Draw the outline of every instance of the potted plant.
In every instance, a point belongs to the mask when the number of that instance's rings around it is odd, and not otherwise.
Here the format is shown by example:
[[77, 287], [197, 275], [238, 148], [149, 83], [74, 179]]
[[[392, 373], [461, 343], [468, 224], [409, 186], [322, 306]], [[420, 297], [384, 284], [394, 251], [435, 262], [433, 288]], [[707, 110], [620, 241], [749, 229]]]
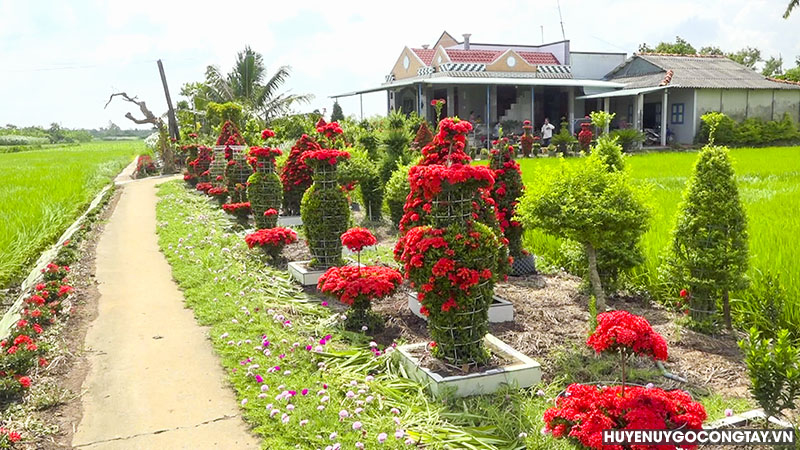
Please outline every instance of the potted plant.
[[524, 133], [519, 137], [521, 151], [523, 157], [528, 157], [532, 154], [533, 147], [535, 140], [532, 131], [533, 128], [531, 124], [530, 120], [524, 120], [522, 128]]
[[[257, 229], [274, 228], [277, 224], [277, 214], [265, 214], [267, 210], [278, 211], [282, 202], [282, 186], [279, 178], [275, 171], [275, 158], [283, 153], [278, 148], [258, 147], [252, 147], [249, 152], [251, 164], [256, 171], [247, 179], [247, 196], [250, 203]], [[262, 132], [262, 138], [267, 139], [274, 137], [276, 133], [267, 129]]]
[[585, 122], [581, 124], [581, 129], [578, 135], [578, 142], [580, 143], [581, 151], [588, 152], [593, 139], [593, 133], [591, 130], [591, 123]]
[[569, 125], [566, 121], [562, 121], [560, 125], [560, 129], [558, 134], [553, 135], [551, 140], [551, 144], [557, 148], [559, 152], [563, 155], [568, 151], [571, 144], [577, 143], [577, 139], [570, 133], [569, 129]]
[[292, 229], [283, 227], [273, 227], [275, 228], [260, 229], [245, 236], [245, 241], [249, 248], [259, 247], [273, 262], [277, 262], [281, 253], [286, 245], [294, 243], [297, 239], [297, 235]]

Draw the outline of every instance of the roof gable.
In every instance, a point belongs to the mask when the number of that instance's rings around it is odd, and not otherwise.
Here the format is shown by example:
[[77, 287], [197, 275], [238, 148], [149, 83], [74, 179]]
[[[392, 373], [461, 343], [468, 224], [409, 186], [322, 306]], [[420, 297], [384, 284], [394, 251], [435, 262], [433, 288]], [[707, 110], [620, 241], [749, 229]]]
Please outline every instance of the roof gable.
[[423, 63], [427, 66], [430, 66], [434, 56], [435, 50], [433, 49], [424, 49], [414, 48], [410, 50], [412, 50], [421, 61]]
[[444, 31], [434, 45], [434, 48], [439, 47], [437, 46], [449, 47], [460, 44], [457, 40], [446, 31]]
[[499, 72], [536, 72], [536, 66], [529, 63], [519, 53], [509, 49], [497, 56], [491, 63], [486, 65], [486, 71]]
[[391, 72], [395, 79], [401, 79], [417, 76], [419, 68], [425, 67], [425, 65], [421, 58], [413, 51], [409, 47], [405, 47], [395, 64]]

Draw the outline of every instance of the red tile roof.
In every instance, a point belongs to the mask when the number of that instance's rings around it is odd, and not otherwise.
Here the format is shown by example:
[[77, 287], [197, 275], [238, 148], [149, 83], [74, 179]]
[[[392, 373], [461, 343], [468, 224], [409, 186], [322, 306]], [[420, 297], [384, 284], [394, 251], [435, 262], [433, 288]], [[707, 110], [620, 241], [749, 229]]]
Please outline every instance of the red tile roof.
[[421, 49], [415, 48], [411, 50], [426, 64], [424, 65], [430, 66], [434, 56], [435, 50], [433, 49]]
[[503, 53], [503, 51], [480, 50], [445, 49], [452, 62], [457, 63], [482, 63], [486, 64], [490, 63]]
[[766, 76], [767, 80], [780, 83], [795, 85], [800, 85], [800, 82], [789, 80], [779, 79], [771, 77], [767, 77]]
[[560, 63], [557, 59], [552, 53], [540, 52], [536, 52], [516, 51], [524, 60], [530, 64], [535, 65], [559, 65]]

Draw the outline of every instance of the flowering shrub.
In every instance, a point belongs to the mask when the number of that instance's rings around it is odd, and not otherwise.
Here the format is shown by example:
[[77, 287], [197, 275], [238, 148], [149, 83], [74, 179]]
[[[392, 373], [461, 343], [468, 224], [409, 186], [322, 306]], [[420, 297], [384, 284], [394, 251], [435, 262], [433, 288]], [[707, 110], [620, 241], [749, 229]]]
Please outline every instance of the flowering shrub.
[[297, 239], [297, 235], [292, 229], [283, 227], [277, 227], [266, 229], [260, 229], [252, 233], [245, 236], [245, 241], [250, 249], [258, 245], [264, 252], [274, 260], [278, 258], [284, 247], [289, 244], [294, 243]]
[[512, 274], [519, 275], [530, 273], [536, 269], [532, 257], [522, 247], [522, 239], [523, 229], [521, 223], [513, 219], [519, 199], [523, 195], [524, 188], [519, 164], [513, 158], [514, 153], [513, 146], [509, 145], [507, 138], [502, 138], [491, 151], [491, 157], [489, 166], [493, 171], [495, 182], [491, 194], [495, 204], [498, 223], [507, 241], [510, 256], [514, 259]]
[[305, 134], [295, 143], [289, 154], [288, 158], [280, 173], [280, 177], [283, 188], [283, 205], [284, 213], [290, 215], [298, 215], [300, 212], [300, 204], [304, 193], [312, 185], [312, 179], [313, 169], [304, 162], [302, 155], [307, 151], [321, 150], [321, 148], [313, 138]]
[[136, 167], [133, 173], [133, 178], [143, 178], [157, 174], [157, 169], [155, 163], [150, 155], [139, 155], [136, 163]]
[[213, 187], [212, 183], [208, 182], [200, 182], [196, 184], [195, 188], [196, 190], [201, 191], [207, 194], [209, 190], [213, 188]]
[[209, 147], [201, 146], [197, 148], [197, 154], [195, 159], [187, 162], [187, 174], [192, 176], [200, 182], [208, 182], [208, 176], [207, 172], [212, 160], [212, 151]]
[[250, 214], [251, 208], [250, 202], [240, 202], [236, 203], [226, 203], [222, 205], [222, 209], [227, 213], [237, 217], [239, 219], [247, 219], [248, 215]]
[[223, 186], [221, 187], [212, 187], [206, 191], [209, 196], [215, 198], [219, 203], [221, 205], [225, 203], [228, 197], [228, 189]]
[[337, 180], [336, 165], [339, 161], [349, 158], [349, 153], [333, 149], [322, 149], [305, 152], [300, 159], [314, 169], [314, 184], [305, 192], [301, 205], [301, 215], [305, 232], [312, 255], [309, 267], [325, 269], [334, 266], [341, 265], [341, 245], [340, 237], [346, 231], [350, 221], [350, 209], [348, 200]]
[[597, 319], [597, 327], [588, 339], [586, 343], [598, 353], [605, 352], [629, 351], [639, 355], [645, 355], [657, 360], [666, 360], [668, 356], [666, 340], [654, 331], [647, 320], [643, 317], [634, 315], [626, 311], [612, 311], [598, 314]]
[[523, 131], [523, 135], [519, 137], [520, 142], [521, 152], [524, 157], [530, 157], [534, 141], [534, 137], [532, 133], [533, 128], [531, 124], [530, 120], [525, 120], [522, 127]]
[[13, 444], [17, 442], [21, 439], [21, 435], [18, 433], [10, 430], [0, 426], [0, 448], [12, 448]]
[[364, 247], [375, 245], [377, 241], [376, 237], [367, 229], [362, 227], [354, 227], [342, 234], [341, 238], [342, 244], [352, 251], [357, 252], [361, 252]]
[[403, 280], [402, 275], [395, 269], [382, 266], [368, 266], [364, 267], [354, 266], [330, 267], [320, 278], [318, 284], [319, 291], [336, 298], [341, 302], [351, 306], [345, 325], [349, 329], [357, 331], [365, 331], [364, 327], [373, 331], [380, 331], [383, 327], [383, 319], [371, 311], [371, 302], [392, 295]]
[[228, 188], [231, 198], [231, 202], [239, 203], [247, 201], [246, 194], [246, 184], [249, 178], [253, 173], [253, 169], [247, 162], [247, 158], [244, 151], [232, 151], [232, 157], [227, 163], [224, 173], [225, 182]]
[[228, 120], [222, 125], [220, 133], [216, 141], [216, 146], [246, 145], [244, 140], [235, 124], [229, 120]]
[[[687, 393], [681, 390], [665, 391], [659, 388], [650, 388], [632, 387], [623, 393], [621, 386], [601, 387], [573, 384], [566, 389], [565, 395], [556, 399], [556, 406], [545, 411], [544, 416], [547, 431], [557, 438], [568, 437], [576, 440], [585, 447], [600, 450], [623, 450], [622, 446], [602, 445], [602, 434], [605, 429], [622, 430], [651, 429], [701, 429], [707, 414], [701, 404], [693, 401]], [[646, 446], [632, 446], [633, 449], [653, 448]], [[691, 445], [681, 445], [683, 449], [697, 448]], [[661, 446], [657, 448], [675, 449], [675, 446]]]
[[[271, 215], [264, 214], [268, 210], [277, 211], [281, 205], [283, 193], [280, 179], [275, 172], [275, 158], [283, 153], [278, 148], [251, 147], [249, 155], [254, 159], [253, 163], [255, 171], [247, 180], [247, 196], [251, 204], [257, 229], [274, 228], [277, 224], [277, 214]], [[272, 130], [264, 130], [263, 135], [267, 132]]]

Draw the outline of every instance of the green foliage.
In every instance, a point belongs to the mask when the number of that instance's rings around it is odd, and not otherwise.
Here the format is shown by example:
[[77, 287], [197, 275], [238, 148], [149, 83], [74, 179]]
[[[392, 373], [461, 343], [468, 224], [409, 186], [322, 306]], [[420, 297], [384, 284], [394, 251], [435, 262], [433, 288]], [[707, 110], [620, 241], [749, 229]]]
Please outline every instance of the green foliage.
[[271, 121], [270, 125], [275, 132], [278, 138], [284, 141], [297, 141], [304, 134], [313, 135], [315, 131], [315, 125], [321, 115], [310, 113], [308, 114], [296, 114], [279, 117]]
[[749, 118], [739, 123], [722, 113], [710, 112], [701, 116], [702, 124], [697, 138], [698, 142], [708, 142], [714, 144], [740, 146], [747, 145], [752, 146], [765, 145], [777, 143], [795, 143], [800, 142], [800, 131], [797, 124], [787, 112], [780, 121], [764, 121], [758, 118]]
[[616, 113], [610, 113], [603, 111], [593, 111], [590, 113], [591, 121], [592, 125], [598, 128], [602, 134], [606, 127], [609, 126], [614, 117], [615, 117]]
[[672, 241], [665, 269], [665, 281], [672, 284], [675, 290], [686, 289], [690, 292], [691, 317], [700, 326], [707, 327], [714, 318], [717, 300], [728, 293], [746, 286], [745, 273], [748, 267], [748, 245], [747, 218], [740, 198], [727, 148], [706, 146], [699, 154], [693, 173], [689, 181], [680, 206], [672, 236]]
[[720, 56], [724, 55], [724, 53], [719, 47], [715, 46], [706, 46], [699, 49], [698, 54], [703, 55], [715, 55]]
[[644, 43], [639, 46], [638, 53], [665, 53], [669, 54], [692, 55], [696, 54], [697, 52], [693, 46], [685, 40], [677, 35], [674, 43], [670, 42], [661, 42], [654, 48], [651, 47]]
[[343, 113], [342, 109], [337, 100], [333, 105], [333, 109], [330, 117], [330, 121], [333, 122], [337, 122], [343, 120], [345, 117]]
[[625, 165], [622, 153], [622, 147], [617, 143], [618, 138], [605, 135], [598, 138], [597, 143], [591, 152], [597, 154], [599, 159], [601, 159], [609, 171], [621, 171], [625, 169]]
[[766, 60], [762, 69], [762, 75], [769, 77], [773, 77], [777, 75], [781, 75], [783, 72], [783, 61], [782, 57], [776, 57], [772, 56], [767, 60]]
[[749, 68], [753, 69], [758, 62], [762, 60], [760, 50], [756, 48], [752, 47], [746, 47], [734, 53], [727, 53], [726, 56], [730, 59]]
[[572, 134], [569, 130], [569, 124], [566, 122], [561, 122], [560, 129], [558, 133], [552, 136], [551, 143], [557, 147], [561, 153], [563, 153], [568, 150], [568, 146], [577, 143], [578, 141]]
[[800, 63], [798, 66], [794, 68], [786, 70], [782, 75], [779, 75], [775, 78], [791, 81], [800, 82]]
[[50, 143], [50, 139], [46, 137], [38, 137], [19, 135], [0, 135], [0, 146], [39, 146]]
[[410, 192], [410, 186], [408, 178], [409, 172], [411, 165], [398, 165], [396, 169], [392, 173], [385, 187], [385, 195], [386, 203], [392, 223], [396, 227], [398, 227], [404, 212], [403, 210], [406, 199]]
[[314, 175], [314, 184], [306, 190], [301, 203], [301, 216], [303, 223], [303, 228], [311, 251], [312, 257], [309, 267], [322, 269], [342, 264], [341, 252], [342, 248], [340, 237], [348, 228], [350, 224], [350, 209], [348, 201], [337, 180], [335, 170], [324, 172], [317, 169]]
[[396, 115], [402, 116], [403, 115], [393, 113], [389, 118], [389, 122], [391, 126], [385, 133], [382, 142], [384, 150], [384, 158], [381, 162], [380, 171], [380, 177], [383, 183], [386, 183], [398, 164], [408, 164], [412, 158], [412, 154], [409, 150], [412, 139], [412, 135], [407, 129], [405, 125]]
[[358, 149], [350, 150], [351, 158], [340, 163], [338, 170], [338, 177], [341, 184], [346, 185], [350, 183], [357, 183], [358, 190], [367, 216], [368, 221], [378, 222], [382, 220], [382, 209], [384, 194], [384, 184], [381, 182], [378, 170], [370, 156], [366, 150]]
[[243, 120], [243, 110], [242, 105], [234, 102], [216, 103], [218, 102], [209, 102], [207, 106], [207, 118], [210, 125], [214, 128], [214, 133], [218, 134], [222, 126], [226, 121], [230, 121], [235, 124], [237, 128], [242, 128]]
[[787, 318], [787, 309], [789, 305], [789, 301], [785, 287], [781, 284], [780, 277], [768, 272], [755, 280], [753, 289], [747, 292], [742, 300], [738, 301], [736, 306], [737, 322], [745, 328], [750, 327], [756, 329], [762, 337], [772, 339], [776, 338], [780, 329], [791, 329], [792, 325]]
[[794, 409], [797, 401], [800, 397], [800, 348], [792, 343], [787, 329], [780, 330], [775, 339], [763, 338], [756, 328], [751, 328], [747, 339], [740, 341], [739, 344], [745, 354], [745, 361], [751, 383], [750, 392], [768, 416], [777, 416], [782, 415], [782, 411]]
[[282, 203], [283, 189], [280, 179], [273, 170], [255, 172], [247, 179], [247, 197], [250, 202], [256, 229], [263, 229], [272, 228], [277, 225], [277, 214], [269, 217], [263, 215], [269, 209], [274, 209], [279, 212]]
[[639, 148], [641, 143], [644, 142], [645, 138], [644, 134], [636, 128], [622, 128], [610, 132], [611, 137], [617, 138], [617, 142], [621, 145], [624, 152], [630, 152]]

